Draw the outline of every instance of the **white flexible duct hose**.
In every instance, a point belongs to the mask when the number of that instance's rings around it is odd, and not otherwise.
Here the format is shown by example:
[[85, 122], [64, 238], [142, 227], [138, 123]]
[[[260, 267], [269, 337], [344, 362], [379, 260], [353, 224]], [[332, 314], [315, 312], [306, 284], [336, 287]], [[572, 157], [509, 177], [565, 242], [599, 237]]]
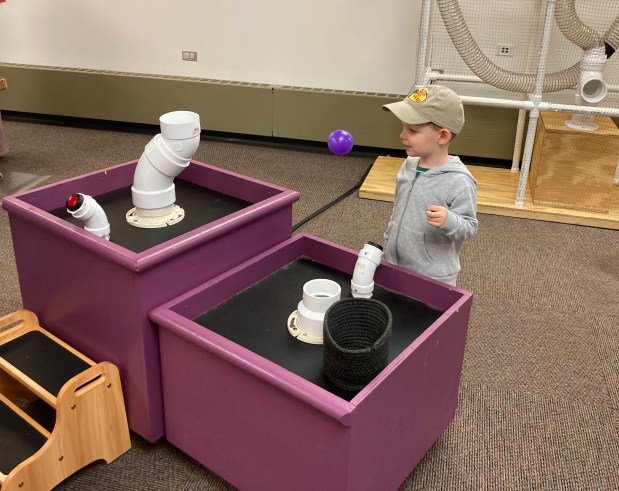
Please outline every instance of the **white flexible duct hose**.
[[604, 36], [604, 41], [606, 44], [607, 52], [607, 56], [610, 57], [619, 47], [619, 15], [613, 23], [606, 32]]
[[601, 36], [594, 30], [582, 22], [577, 14], [575, 6], [575, 0], [557, 0], [555, 11], [555, 19], [561, 33], [570, 41], [584, 50], [603, 46], [604, 42]]
[[[488, 59], [476, 43], [467, 26], [457, 0], [436, 0], [443, 21], [450, 37], [459, 54], [468, 66], [479, 78], [493, 86], [508, 91], [526, 93], [534, 93], [536, 75], [509, 71], [498, 66]], [[576, 64], [567, 69], [546, 75], [544, 79], [543, 92], [554, 92], [573, 87], [578, 84], [580, 73], [580, 65]], [[604, 36], [605, 41], [615, 47], [619, 39], [619, 23], [617, 19]], [[559, 16], [570, 17], [569, 4]], [[560, 23], [564, 24], [570, 21], [561, 19]]]

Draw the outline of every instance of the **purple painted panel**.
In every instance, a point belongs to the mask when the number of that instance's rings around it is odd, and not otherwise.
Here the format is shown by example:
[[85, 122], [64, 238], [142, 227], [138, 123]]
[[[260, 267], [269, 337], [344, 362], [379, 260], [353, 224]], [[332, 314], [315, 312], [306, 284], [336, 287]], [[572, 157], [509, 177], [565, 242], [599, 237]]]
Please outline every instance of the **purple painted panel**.
[[[239, 488], [246, 489], [275, 491], [333, 489], [343, 490], [350, 489], [347, 485], [350, 444], [350, 428], [300, 400], [290, 397], [289, 393], [259, 378], [244, 376], [241, 368], [164, 329], [161, 333], [161, 342], [165, 349], [162, 353], [163, 379], [165, 393], [167, 440]], [[329, 484], [325, 487], [325, 475]]]
[[[469, 296], [459, 302], [457, 310], [447, 315], [424, 333], [383, 372], [371, 384], [371, 388], [353, 400], [357, 407], [353, 415], [353, 428], [351, 461], [355, 467], [351, 473], [352, 484], [351, 489], [397, 489], [440, 436], [454, 417], [457, 403], [471, 301]], [[380, 449], [376, 452], [367, 452], [368, 447]], [[357, 476], [364, 476], [362, 481], [357, 481]]]
[[[2, 202], [2, 206], [9, 214], [34, 223], [39, 227], [56, 234], [61, 233], [81, 247], [94, 247], [103, 255], [111, 261], [117, 262], [132, 270], [141, 270], [171, 260], [185, 248], [198, 247], [218, 237], [272, 213], [281, 208], [288, 209], [292, 221], [291, 208], [292, 204], [299, 199], [299, 193], [251, 179], [252, 185], [256, 186], [254, 193], [230, 194], [231, 196], [253, 202], [251, 206], [171, 240], [140, 253], [135, 253], [123, 247], [95, 236], [72, 224], [47, 212], [63, 206], [67, 197], [78, 189], [82, 192], [93, 196], [131, 185], [133, 174], [137, 161], [133, 161], [109, 169], [53, 184], [28, 192], [5, 198]], [[195, 176], [206, 172], [213, 181], [218, 168], [193, 161], [189, 168], [192, 173], [183, 172], [181, 176]], [[228, 177], [234, 180], [233, 188], [246, 189], [246, 185], [241, 186], [239, 175], [222, 171], [218, 179]], [[267, 196], [263, 201], [256, 199]]]
[[159, 325], [162, 360], [164, 402], [168, 440], [236, 486], [251, 489], [288, 490], [340, 489], [355, 491], [397, 488], [449, 424], [455, 413], [472, 295], [383, 263], [382, 286], [397, 291], [393, 285], [401, 285], [406, 291], [427, 292], [423, 298], [445, 307], [445, 312], [349, 402], [327, 391], [192, 321], [199, 314], [216, 306], [298, 258], [304, 256], [341, 271], [352, 271], [358, 253], [326, 241], [302, 234], [295, 236], [152, 311], [148, 316]]
[[33, 310], [46, 328], [94, 360], [112, 360], [120, 369], [130, 428], [148, 440], [154, 441], [165, 435], [157, 329], [146, 316], [151, 309], [291, 237], [292, 204], [300, 195], [296, 192], [221, 170], [203, 163], [193, 162], [181, 177], [186, 180], [195, 180], [204, 187], [214, 181], [220, 189], [229, 190], [231, 196], [254, 203], [243, 209], [138, 254], [96, 236], [48, 212], [62, 206], [69, 195], [77, 191], [95, 196], [132, 184], [136, 160], [111, 168], [53, 184], [3, 199], [3, 207], [8, 211], [24, 307]]

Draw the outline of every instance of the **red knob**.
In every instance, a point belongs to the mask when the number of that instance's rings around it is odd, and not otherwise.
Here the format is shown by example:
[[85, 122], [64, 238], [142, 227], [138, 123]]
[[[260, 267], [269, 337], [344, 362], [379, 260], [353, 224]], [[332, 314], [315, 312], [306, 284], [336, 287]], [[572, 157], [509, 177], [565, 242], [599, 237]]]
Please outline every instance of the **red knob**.
[[75, 211], [80, 208], [83, 202], [83, 197], [80, 193], [77, 193], [73, 194], [67, 199], [66, 206], [70, 211]]

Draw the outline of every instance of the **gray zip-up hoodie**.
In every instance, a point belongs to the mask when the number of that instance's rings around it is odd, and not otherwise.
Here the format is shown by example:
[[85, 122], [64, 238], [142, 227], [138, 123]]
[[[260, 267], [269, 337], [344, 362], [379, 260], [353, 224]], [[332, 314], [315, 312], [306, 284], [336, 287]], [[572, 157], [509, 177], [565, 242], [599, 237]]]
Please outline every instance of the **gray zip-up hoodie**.
[[[449, 162], [416, 175], [419, 157], [407, 157], [396, 175], [396, 188], [393, 212], [384, 236], [385, 240], [385, 259], [390, 263], [398, 265], [435, 279], [455, 285], [460, 266], [459, 255], [464, 242], [476, 236], [478, 225], [476, 214], [476, 181], [458, 157], [450, 156]], [[448, 210], [448, 216], [445, 224], [439, 229], [427, 223], [426, 210], [429, 205], [445, 206]]]

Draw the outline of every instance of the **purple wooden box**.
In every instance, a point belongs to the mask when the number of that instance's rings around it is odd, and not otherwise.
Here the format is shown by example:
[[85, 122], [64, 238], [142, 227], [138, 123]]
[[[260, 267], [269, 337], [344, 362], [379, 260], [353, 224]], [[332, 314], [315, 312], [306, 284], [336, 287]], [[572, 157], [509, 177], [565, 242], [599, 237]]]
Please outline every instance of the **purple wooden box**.
[[[438, 309], [437, 317], [423, 332], [400, 352], [376, 378], [350, 399], [343, 398], [196, 322], [205, 313], [216, 311], [280, 271], [287, 271], [298, 258], [305, 258], [340, 272], [352, 274], [358, 252], [301, 233], [152, 311], [149, 316], [159, 327], [167, 440], [237, 487], [256, 490], [379, 490], [397, 489], [455, 416], [472, 297], [470, 293], [423, 277], [383, 262], [376, 272], [375, 282], [389, 292], [410, 298]], [[255, 336], [268, 336], [271, 329], [257, 330]], [[265, 311], [252, 312], [258, 319]], [[280, 331], [286, 331], [285, 318]]]
[[137, 160], [50, 185], [4, 199], [2, 203], [9, 216], [17, 268], [24, 308], [35, 311], [47, 329], [93, 359], [110, 361], [120, 368], [130, 428], [151, 442], [165, 434], [162, 398], [158, 332], [146, 316], [153, 308], [275, 245], [291, 237], [292, 205], [299, 197], [299, 193], [193, 161], [177, 178], [197, 187], [247, 202], [244, 208], [138, 253], [88, 233], [83, 228], [49, 212], [64, 207], [67, 197], [76, 192], [97, 196], [131, 186]]

